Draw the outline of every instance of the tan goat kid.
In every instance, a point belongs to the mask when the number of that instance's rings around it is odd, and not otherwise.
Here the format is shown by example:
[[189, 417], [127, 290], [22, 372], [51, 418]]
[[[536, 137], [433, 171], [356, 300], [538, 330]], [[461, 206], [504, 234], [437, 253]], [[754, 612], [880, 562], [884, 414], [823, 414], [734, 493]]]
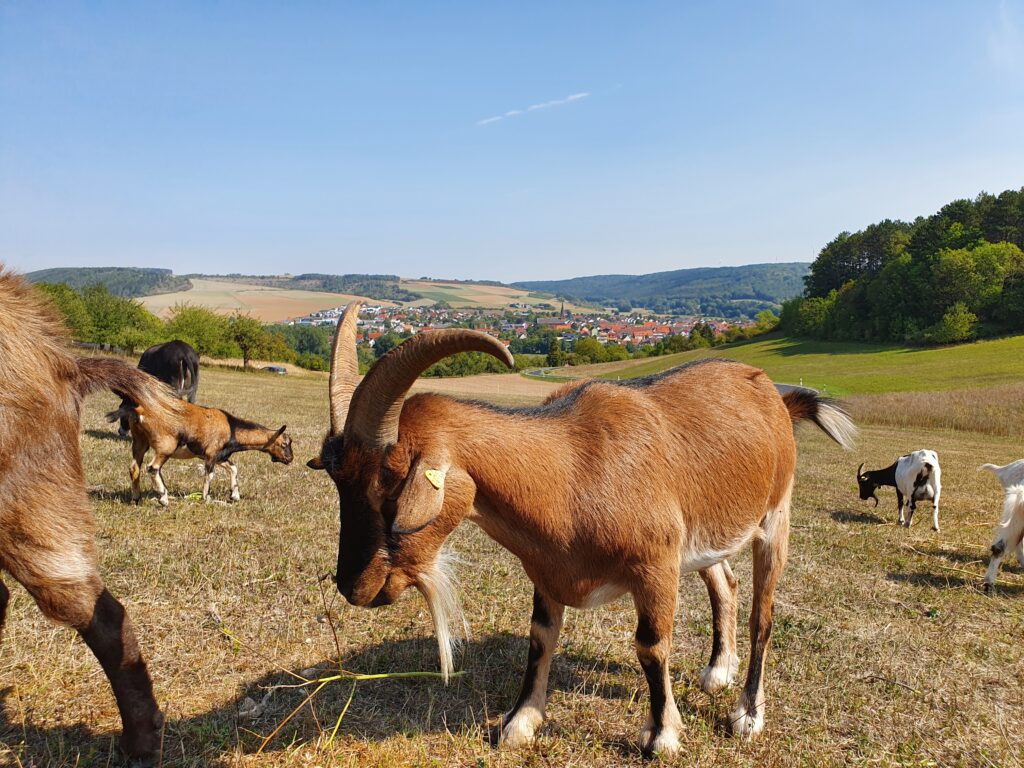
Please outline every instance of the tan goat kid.
[[[7, 572], [26, 588], [46, 617], [74, 628], [97, 657], [112, 686], [123, 725], [122, 750], [132, 758], [147, 758], [158, 749], [162, 718], [154, 698], [151, 681], [129, 619], [122, 605], [107, 590], [97, 568], [95, 525], [86, 491], [80, 453], [79, 434], [82, 400], [89, 393], [104, 387], [139, 402], [170, 425], [177, 422], [182, 404], [163, 383], [136, 368], [112, 359], [76, 359], [66, 348], [63, 329], [43, 301], [21, 278], [5, 272], [0, 264], [0, 359], [4, 368], [0, 383], [0, 572]], [[0, 581], [0, 630], [9, 598], [9, 591]]]
[[129, 403], [106, 415], [111, 422], [127, 417], [132, 443], [133, 461], [129, 468], [133, 502], [140, 503], [142, 494], [140, 481], [141, 467], [147, 453], [152, 448], [155, 456], [147, 467], [160, 504], [166, 508], [169, 504], [169, 495], [160, 470], [168, 459], [201, 459], [204, 464], [203, 500], [208, 502], [210, 485], [217, 465], [229, 473], [230, 480], [230, 497], [232, 501], [240, 500], [236, 466], [230, 457], [239, 452], [255, 450], [267, 453], [273, 462], [290, 464], [293, 459], [291, 439], [285, 432], [286, 426], [273, 430], [235, 416], [225, 411], [184, 402], [181, 420], [170, 424], [157, 413], [150, 412], [145, 405]]
[[701, 571], [712, 601], [715, 633], [711, 662], [700, 678], [707, 691], [729, 684], [735, 669], [736, 582], [725, 560], [749, 543], [753, 546], [754, 573], [750, 660], [745, 684], [732, 719], [734, 733], [753, 737], [764, 725], [764, 661], [771, 630], [774, 591], [786, 561], [791, 497], [796, 463], [795, 422], [808, 418], [846, 447], [856, 431], [847, 414], [809, 390], [798, 389], [781, 396], [763, 371], [730, 361], [705, 360], [655, 376], [618, 383], [595, 381], [567, 386], [536, 408], [503, 408], [431, 394], [405, 395], [420, 373], [439, 359], [463, 351], [484, 351], [512, 366], [512, 356], [498, 340], [478, 332], [454, 330], [421, 333], [389, 352], [358, 382], [355, 343], [356, 306], [350, 306], [339, 324], [333, 352], [330, 392], [331, 427], [315, 465], [328, 470], [340, 497], [340, 542], [336, 578], [338, 590], [355, 606], [389, 605], [410, 585], [420, 589], [432, 610], [445, 672], [451, 669], [448, 622], [458, 611], [440, 549], [447, 536], [467, 517], [519, 558], [535, 587], [527, 670], [519, 698], [502, 723], [501, 739], [510, 744], [529, 743], [543, 719], [548, 674], [566, 606], [590, 608], [629, 592], [637, 610], [636, 651], [651, 692], [651, 712], [639, 741], [644, 752], [670, 754], [678, 750], [681, 719], [672, 695], [668, 663], [680, 572]]

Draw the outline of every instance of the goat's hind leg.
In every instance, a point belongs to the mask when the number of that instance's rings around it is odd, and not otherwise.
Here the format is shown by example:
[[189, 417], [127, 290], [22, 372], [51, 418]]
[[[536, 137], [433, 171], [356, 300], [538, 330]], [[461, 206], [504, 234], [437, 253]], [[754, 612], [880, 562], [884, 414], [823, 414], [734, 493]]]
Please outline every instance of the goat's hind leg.
[[139, 504], [141, 501], [141, 486], [140, 481], [141, 471], [141, 467], [148, 449], [139, 441], [133, 438], [132, 450], [133, 461], [129, 468], [129, 472], [131, 483], [131, 498], [134, 504]]
[[731, 722], [734, 735], [752, 738], [764, 728], [765, 701], [763, 679], [765, 658], [771, 637], [774, 592], [785, 565], [788, 553], [789, 515], [789, 503], [788, 498], [782, 508], [767, 515], [762, 522], [763, 537], [755, 538], [753, 544], [753, 602], [750, 620], [751, 646], [750, 658], [746, 681]]
[[7, 607], [9, 603], [10, 595], [9, 591], [5, 584], [0, 579], [0, 641], [2, 641], [2, 634], [6, 616]]
[[169, 496], [167, 488], [163, 480], [161, 470], [168, 457], [157, 454], [149, 465], [148, 470], [155, 490], [159, 496], [158, 500], [161, 506], [165, 507], [169, 507]]
[[705, 692], [713, 693], [734, 684], [738, 669], [738, 658], [736, 644], [737, 606], [738, 584], [727, 561], [723, 559], [721, 563], [699, 572], [708, 592], [711, 604], [713, 632], [712, 648], [709, 663], [700, 672], [700, 685]]
[[15, 578], [23, 584], [49, 619], [71, 626], [78, 632], [99, 661], [111, 685], [121, 717], [123, 729], [121, 748], [128, 757], [141, 759], [152, 756], [158, 749], [162, 716], [155, 701], [151, 681], [130, 621], [123, 607], [106, 589], [98, 572], [90, 541], [60, 543], [59, 549], [47, 549], [39, 545], [20, 548], [16, 562], [5, 558], [7, 567]]
[[228, 472], [230, 481], [230, 500], [235, 502], [240, 501], [240, 492], [237, 478], [238, 474], [237, 466], [230, 459], [220, 463], [220, 466]]
[[535, 587], [531, 623], [529, 656], [526, 672], [520, 694], [512, 710], [504, 715], [501, 726], [500, 741], [510, 746], [517, 746], [531, 743], [537, 729], [543, 723], [549, 671], [563, 620], [564, 606], [545, 597]]

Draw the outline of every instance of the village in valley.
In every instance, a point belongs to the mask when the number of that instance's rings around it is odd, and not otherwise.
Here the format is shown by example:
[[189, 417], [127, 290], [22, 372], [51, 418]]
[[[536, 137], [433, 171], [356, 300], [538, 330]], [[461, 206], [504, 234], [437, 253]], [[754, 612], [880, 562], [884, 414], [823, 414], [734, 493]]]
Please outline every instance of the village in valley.
[[[579, 339], [593, 339], [604, 345], [620, 345], [632, 351], [638, 351], [674, 337], [689, 338], [696, 327], [707, 329], [711, 338], [757, 327], [757, 321], [741, 320], [733, 321], [695, 316], [662, 316], [635, 310], [628, 313], [621, 313], [612, 308], [576, 313], [550, 306], [512, 305], [506, 309], [449, 308], [440, 303], [431, 307], [409, 306], [366, 305], [361, 309], [359, 323], [361, 341], [372, 348], [381, 337], [390, 334], [408, 336], [424, 331], [458, 327], [467, 327], [486, 332], [502, 340], [515, 351], [535, 351], [525, 348], [532, 338], [557, 336], [564, 345], [572, 346]], [[336, 326], [345, 308], [341, 306], [314, 312], [288, 321], [287, 325], [306, 326]]]

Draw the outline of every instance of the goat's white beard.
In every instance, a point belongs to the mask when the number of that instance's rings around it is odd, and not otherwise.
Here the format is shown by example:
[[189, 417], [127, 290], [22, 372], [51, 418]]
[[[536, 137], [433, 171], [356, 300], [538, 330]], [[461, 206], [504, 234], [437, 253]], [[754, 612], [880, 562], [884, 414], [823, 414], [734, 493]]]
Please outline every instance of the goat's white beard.
[[[462, 641], [469, 637], [469, 628], [464, 616], [453, 578], [453, 567], [456, 560], [449, 553], [440, 553], [431, 567], [420, 574], [416, 586], [426, 600], [431, 614], [438, 644], [442, 677], [446, 685], [454, 670], [453, 661], [453, 654]], [[452, 630], [453, 624], [457, 635], [453, 637]]]

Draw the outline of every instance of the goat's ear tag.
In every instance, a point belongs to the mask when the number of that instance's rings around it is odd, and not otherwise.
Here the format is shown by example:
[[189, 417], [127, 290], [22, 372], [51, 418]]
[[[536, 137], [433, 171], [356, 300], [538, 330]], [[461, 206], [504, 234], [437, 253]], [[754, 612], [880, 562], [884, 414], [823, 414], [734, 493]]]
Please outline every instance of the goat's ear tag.
[[446, 473], [438, 470], [429, 469], [424, 472], [427, 479], [435, 489], [442, 490], [444, 483]]

